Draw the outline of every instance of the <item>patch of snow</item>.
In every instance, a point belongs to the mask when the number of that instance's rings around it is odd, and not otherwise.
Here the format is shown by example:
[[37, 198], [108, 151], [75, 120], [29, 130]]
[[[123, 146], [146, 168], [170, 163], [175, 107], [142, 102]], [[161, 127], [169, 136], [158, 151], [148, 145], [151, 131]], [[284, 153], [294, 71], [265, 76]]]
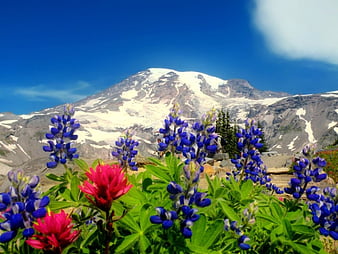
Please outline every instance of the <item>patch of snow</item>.
[[337, 122], [333, 121], [332, 122], [328, 124], [328, 129], [332, 128], [333, 127], [338, 124]]
[[0, 114], [0, 117], [3, 117], [4, 115], [5, 114]]
[[279, 139], [282, 139], [283, 135], [281, 135], [280, 134]]
[[126, 91], [121, 94], [121, 98], [126, 99], [131, 99], [135, 98], [138, 94], [138, 91], [134, 89], [128, 91]]
[[338, 94], [330, 93], [326, 93], [328, 94], [321, 94], [322, 97], [338, 97]]
[[288, 149], [292, 151], [296, 150], [295, 149], [294, 145], [295, 141], [299, 138], [298, 137], [297, 135], [290, 143], [290, 144], [287, 145]]
[[308, 141], [311, 143], [315, 143], [317, 142], [313, 134], [312, 128], [311, 125], [311, 121], [307, 121], [303, 116], [307, 115], [306, 114], [306, 110], [302, 108], [299, 108], [296, 112], [296, 116], [297, 114], [299, 118], [305, 122], [305, 131], [308, 135]]
[[10, 151], [14, 153], [16, 153], [15, 149], [18, 147], [14, 144], [5, 144], [4, 142], [0, 141], [0, 145]]
[[0, 158], [0, 162], [4, 163], [9, 164], [13, 163], [13, 161], [2, 158]]
[[338, 127], [335, 127], [334, 130], [338, 135]]
[[30, 160], [31, 158], [32, 157], [28, 155], [21, 146], [22, 145], [17, 144], [17, 146]]
[[16, 143], [18, 139], [19, 138], [13, 135], [9, 136], [13, 139], [11, 140], [14, 140]]
[[89, 100], [84, 104], [80, 107], [78, 107], [82, 109], [85, 108], [90, 108], [96, 106], [98, 105], [96, 104], [100, 104], [106, 100], [106, 98], [104, 97], [97, 97], [99, 98]]
[[111, 146], [109, 145], [102, 145], [90, 144], [90, 146], [94, 147], [96, 149], [101, 149], [103, 148], [107, 149], [111, 149]]

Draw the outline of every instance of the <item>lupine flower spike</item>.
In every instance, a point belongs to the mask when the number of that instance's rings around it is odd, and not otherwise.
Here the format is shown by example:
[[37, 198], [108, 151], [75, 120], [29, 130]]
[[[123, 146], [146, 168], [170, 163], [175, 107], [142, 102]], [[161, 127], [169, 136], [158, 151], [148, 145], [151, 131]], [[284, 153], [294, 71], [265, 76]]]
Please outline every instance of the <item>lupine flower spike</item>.
[[170, 151], [177, 154], [182, 154], [185, 159], [184, 172], [184, 187], [175, 182], [170, 182], [167, 188], [170, 198], [173, 202], [173, 211], [168, 211], [161, 207], [157, 208], [158, 215], [151, 216], [150, 221], [155, 224], [162, 224], [163, 228], [170, 228], [174, 223], [177, 218], [180, 222], [180, 227], [182, 235], [186, 238], [190, 238], [192, 234], [191, 228], [194, 222], [198, 220], [200, 216], [197, 214], [198, 210], [192, 206], [205, 207], [211, 205], [211, 200], [206, 197], [206, 193], [197, 192], [199, 178], [204, 169], [205, 158], [208, 153], [212, 154], [216, 152], [217, 148], [215, 129], [213, 125], [216, 120], [216, 115], [214, 110], [210, 111], [202, 117], [202, 120], [192, 124], [191, 131], [188, 130], [188, 124], [179, 118], [179, 109], [178, 104], [174, 104], [174, 106], [165, 122], [165, 127], [159, 130], [163, 135], [163, 141], [159, 143], [159, 151]]
[[24, 237], [30, 237], [34, 232], [32, 225], [37, 218], [41, 218], [45, 216], [47, 212], [46, 207], [49, 203], [49, 197], [47, 196], [40, 198], [40, 192], [36, 190], [40, 180], [38, 176], [33, 176], [30, 178], [24, 176], [22, 170], [8, 172], [8, 178], [11, 184], [8, 193], [0, 193], [0, 211], [4, 220], [0, 223], [0, 228], [2, 232], [0, 234], [0, 242], [2, 243], [11, 241], [17, 234], [20, 229], [23, 229], [22, 233]]
[[326, 165], [326, 161], [319, 157], [315, 156], [315, 145], [306, 145], [302, 151], [302, 156], [296, 160], [294, 167], [294, 172], [295, 178], [292, 178], [289, 183], [290, 187], [285, 188], [285, 192], [291, 194], [297, 201], [305, 194], [308, 200], [309, 207], [312, 214], [312, 219], [315, 224], [319, 225], [319, 231], [322, 235], [331, 237], [335, 240], [338, 240], [338, 197], [336, 188], [330, 187], [325, 187], [322, 192], [319, 187], [310, 185], [312, 181], [317, 182], [324, 180], [327, 176], [323, 169]]
[[76, 230], [73, 230], [72, 222], [68, 214], [67, 215], [62, 209], [60, 213], [49, 212], [47, 216], [43, 218], [39, 218], [34, 226], [36, 233], [30, 239], [26, 240], [26, 243], [34, 248], [39, 249], [46, 251], [51, 251], [54, 253], [62, 253], [62, 250], [66, 248], [70, 244], [77, 240], [78, 236], [79, 238], [80, 231]]
[[74, 133], [80, 126], [79, 122], [74, 118], [72, 118], [75, 112], [74, 108], [71, 105], [67, 104], [64, 109], [64, 113], [62, 116], [56, 115], [50, 119], [53, 126], [51, 127], [50, 132], [46, 134], [48, 145], [43, 146], [43, 150], [50, 153], [50, 157], [51, 161], [46, 164], [48, 168], [55, 168], [59, 163], [66, 164], [67, 160], [71, 160], [80, 156], [76, 153], [77, 149], [73, 145], [73, 141], [77, 140], [78, 136]]
[[227, 173], [228, 176], [232, 175], [237, 181], [247, 180], [251, 179], [254, 183], [258, 183], [267, 187], [267, 189], [282, 195], [283, 191], [273, 184], [269, 182], [271, 182], [271, 178], [268, 176], [266, 167], [263, 162], [259, 150], [264, 145], [261, 143], [261, 137], [263, 134], [260, 128], [256, 127], [254, 120], [245, 120], [245, 127], [239, 130], [236, 134], [238, 140], [237, 147], [240, 153], [234, 158], [230, 160], [234, 164], [235, 168], [231, 173]]
[[112, 152], [112, 155], [118, 159], [118, 161], [122, 168], [125, 173], [129, 167], [132, 171], [137, 171], [138, 169], [134, 160], [138, 152], [138, 151], [134, 149], [139, 145], [139, 142], [133, 139], [133, 133], [129, 130], [127, 130], [115, 143], [116, 146]]

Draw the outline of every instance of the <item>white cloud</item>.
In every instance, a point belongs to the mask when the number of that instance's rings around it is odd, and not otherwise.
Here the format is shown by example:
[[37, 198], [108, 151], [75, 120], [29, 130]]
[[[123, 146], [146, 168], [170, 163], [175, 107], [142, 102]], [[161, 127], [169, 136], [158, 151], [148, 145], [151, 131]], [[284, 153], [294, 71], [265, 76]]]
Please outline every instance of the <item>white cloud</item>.
[[77, 101], [86, 97], [87, 96], [78, 92], [91, 86], [89, 83], [84, 81], [79, 81], [68, 89], [61, 88], [57, 89], [54, 88], [52, 89], [45, 85], [41, 85], [28, 87], [22, 87], [15, 90], [15, 94], [21, 95], [26, 97], [29, 99], [36, 101], [42, 101], [48, 99], [55, 99], [61, 102], [73, 102]]
[[254, 22], [259, 31], [261, 31], [270, 49], [275, 53], [291, 59], [307, 59], [316, 60], [333, 64], [338, 64], [338, 0], [256, 0], [256, 7], [253, 11]]

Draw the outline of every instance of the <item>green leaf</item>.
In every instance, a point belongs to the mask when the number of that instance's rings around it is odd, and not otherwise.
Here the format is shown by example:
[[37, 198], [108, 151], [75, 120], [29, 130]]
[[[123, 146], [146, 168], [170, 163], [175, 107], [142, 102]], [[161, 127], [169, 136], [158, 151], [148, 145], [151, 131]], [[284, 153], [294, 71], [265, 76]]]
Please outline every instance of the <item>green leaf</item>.
[[193, 244], [198, 245], [204, 245], [205, 237], [204, 232], [205, 234], [206, 228], [206, 219], [204, 215], [202, 214], [198, 220], [193, 224], [193, 229], [192, 227], [193, 234], [191, 240]]
[[274, 224], [278, 224], [278, 223], [275, 218], [269, 215], [265, 214], [263, 215], [256, 215], [256, 218], [261, 220], [264, 222], [262, 223], [267, 222]]
[[77, 202], [67, 201], [59, 201], [52, 200], [49, 204], [49, 208], [52, 210], [57, 210], [76, 207], [79, 205]]
[[158, 159], [153, 157], [149, 157], [148, 160], [153, 163], [160, 166], [161, 164], [162, 166], [162, 164], [161, 160]]
[[163, 167], [155, 166], [150, 164], [145, 166], [146, 170], [153, 174], [155, 176], [164, 181], [168, 183], [172, 180], [167, 169]]
[[134, 245], [137, 241], [139, 237], [139, 234], [137, 233], [135, 234], [127, 235], [119, 246], [116, 248], [115, 253], [123, 253]]
[[280, 223], [282, 222], [282, 218], [284, 217], [284, 214], [280, 206], [279, 205], [279, 204], [273, 202], [270, 204], [270, 208], [271, 214], [279, 224]]
[[221, 207], [227, 218], [228, 218], [232, 221], [239, 221], [240, 219], [240, 217], [239, 217], [234, 209], [224, 202], [220, 202]]
[[141, 230], [139, 225], [135, 220], [133, 216], [132, 217], [130, 213], [129, 213], [123, 217], [119, 222], [123, 223], [126, 226], [132, 231], [135, 232], [140, 232]]
[[80, 159], [73, 159], [74, 163], [82, 170], [84, 171], [88, 171], [89, 167], [88, 165], [84, 160]]
[[253, 187], [253, 182], [248, 180], [249, 181], [244, 181], [242, 185], [241, 186], [241, 194], [243, 199], [247, 199], [250, 195], [252, 193]]
[[84, 247], [88, 246], [88, 244], [95, 240], [95, 239], [97, 236], [97, 232], [98, 228], [96, 227], [92, 227], [89, 231], [88, 229], [88, 234], [84, 236], [86, 237], [81, 241], [80, 249], [82, 250]]
[[47, 173], [49, 174], [46, 174], [46, 176], [49, 180], [50, 179], [54, 181], [58, 181], [62, 182], [63, 180], [63, 178], [54, 174], [51, 173]]
[[146, 230], [153, 225], [150, 221], [150, 216], [149, 205], [143, 205], [140, 211], [140, 227], [144, 232], [148, 231]]
[[91, 167], [91, 168], [95, 168], [99, 165], [104, 165], [104, 161], [101, 159], [97, 159], [93, 161]]
[[282, 222], [284, 231], [286, 236], [288, 236], [291, 241], [293, 238], [293, 231], [290, 223], [287, 219], [283, 219]]
[[80, 185], [80, 181], [78, 177], [79, 176], [74, 175], [71, 180], [70, 187], [71, 196], [72, 200], [77, 201], [78, 201], [79, 197], [80, 190], [78, 186]]
[[292, 224], [292, 228], [295, 233], [300, 233], [298, 234], [312, 236], [315, 234], [315, 230], [310, 226], [305, 225], [301, 224], [297, 225]]
[[150, 242], [148, 238], [142, 233], [144, 232], [140, 232], [139, 239], [139, 245], [140, 253], [146, 253], [147, 248], [150, 246]]
[[289, 240], [289, 241], [282, 242], [285, 244], [291, 247], [293, 247], [291, 248], [297, 252], [295, 253], [305, 254], [309, 254], [316, 253], [316, 252], [306, 246], [302, 244], [299, 244]]
[[71, 194], [70, 189], [65, 189], [64, 192], [60, 193], [60, 196], [66, 200], [71, 201], [69, 200], [74, 201], [71, 196]]
[[220, 234], [224, 231], [224, 221], [222, 220], [217, 220], [211, 225], [210, 225], [205, 234], [204, 246], [207, 248], [209, 248], [215, 241], [219, 235]]

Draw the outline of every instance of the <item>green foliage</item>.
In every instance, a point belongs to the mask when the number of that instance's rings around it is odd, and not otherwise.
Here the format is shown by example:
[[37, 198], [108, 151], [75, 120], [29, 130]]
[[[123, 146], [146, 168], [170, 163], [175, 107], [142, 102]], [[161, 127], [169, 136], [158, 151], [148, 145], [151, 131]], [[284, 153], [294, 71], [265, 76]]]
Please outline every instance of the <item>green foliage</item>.
[[228, 153], [231, 158], [232, 158], [238, 153], [237, 146], [237, 139], [235, 135], [235, 134], [238, 130], [237, 124], [230, 120], [230, 115], [228, 111], [225, 113], [223, 109], [218, 111], [218, 117], [216, 123], [216, 131], [219, 135], [222, 149], [222, 152], [227, 153]]

